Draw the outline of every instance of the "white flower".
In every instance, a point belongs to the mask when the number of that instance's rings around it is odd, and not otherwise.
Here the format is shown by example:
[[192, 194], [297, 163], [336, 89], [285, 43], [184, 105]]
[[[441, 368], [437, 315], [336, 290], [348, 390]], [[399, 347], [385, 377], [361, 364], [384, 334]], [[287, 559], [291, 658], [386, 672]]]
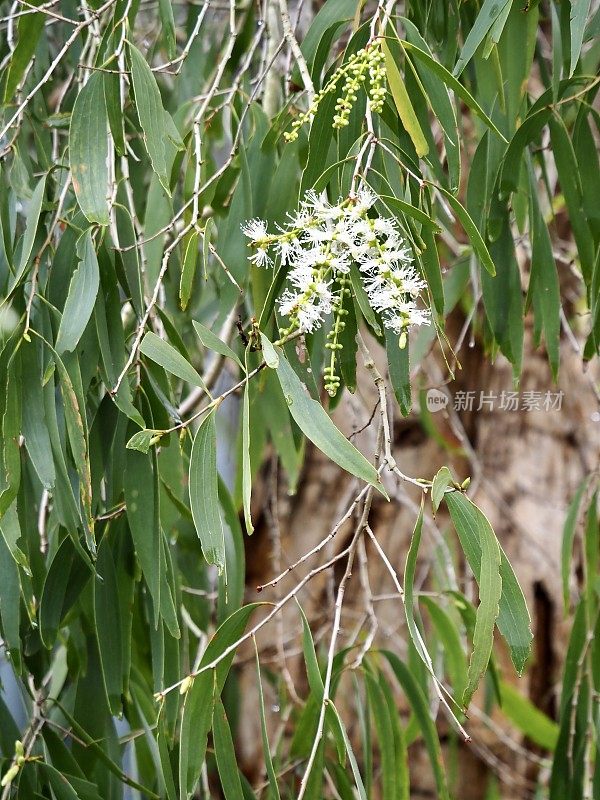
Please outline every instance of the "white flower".
[[268, 253], [268, 250], [263, 246], [259, 246], [253, 254], [249, 256], [249, 260], [256, 266], [261, 267], [267, 267], [272, 265], [272, 260]]
[[275, 244], [275, 248], [280, 258], [282, 264], [291, 264], [300, 251], [300, 241], [296, 238], [290, 239], [286, 236], [279, 239]]
[[411, 302], [405, 304], [400, 308], [391, 312], [387, 312], [383, 314], [383, 318], [384, 326], [392, 330], [399, 336], [410, 327], [430, 324], [430, 313], [428, 309], [419, 309]]
[[263, 244], [268, 241], [269, 237], [266, 224], [263, 220], [256, 218], [257, 219], [252, 219], [244, 223], [241, 227], [244, 234], [246, 236], [250, 239], [252, 244]]
[[356, 196], [355, 201], [350, 207], [349, 212], [349, 216], [364, 216], [369, 209], [373, 206], [377, 198], [371, 189], [364, 187], [359, 190]]
[[290, 329], [312, 332], [338, 307], [340, 300], [339, 290], [341, 277], [348, 274], [353, 263], [358, 265], [369, 303], [381, 316], [384, 326], [398, 333], [402, 342], [409, 327], [429, 323], [430, 310], [417, 308], [417, 302], [426, 285], [413, 265], [412, 253], [402, 234], [396, 219], [376, 216], [371, 211], [378, 197], [366, 186], [350, 199], [331, 204], [324, 193], [307, 192], [298, 208], [274, 234], [269, 234], [266, 223], [259, 219], [250, 220], [241, 227], [255, 250], [249, 260], [259, 267], [272, 265], [270, 248], [288, 272], [287, 287], [277, 300], [280, 313], [290, 318]]
[[279, 299], [279, 310], [282, 315], [295, 317], [299, 330], [310, 333], [321, 325], [324, 317], [332, 311], [334, 297], [330, 287], [330, 283], [319, 277], [318, 270], [313, 270], [307, 267], [298, 267], [291, 272], [289, 278], [291, 283], [299, 291], [295, 292], [286, 289]]

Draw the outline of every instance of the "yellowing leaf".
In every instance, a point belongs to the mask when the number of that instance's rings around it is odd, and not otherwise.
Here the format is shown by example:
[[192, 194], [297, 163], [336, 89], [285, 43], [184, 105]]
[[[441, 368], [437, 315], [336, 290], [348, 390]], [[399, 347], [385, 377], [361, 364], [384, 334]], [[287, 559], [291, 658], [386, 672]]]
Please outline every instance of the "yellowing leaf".
[[383, 46], [388, 82], [399, 115], [403, 125], [413, 142], [418, 156], [422, 157], [428, 153], [429, 148], [409, 97], [401, 74], [387, 45], [384, 42]]

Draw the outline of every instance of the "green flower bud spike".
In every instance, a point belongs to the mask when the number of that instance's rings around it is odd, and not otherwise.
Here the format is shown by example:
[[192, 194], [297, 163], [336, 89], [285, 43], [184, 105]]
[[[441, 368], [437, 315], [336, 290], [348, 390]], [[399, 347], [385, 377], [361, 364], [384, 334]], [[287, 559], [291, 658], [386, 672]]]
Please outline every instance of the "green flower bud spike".
[[284, 137], [287, 142], [294, 142], [298, 137], [298, 133], [302, 125], [313, 120], [320, 104], [326, 95], [335, 92], [338, 84], [344, 79], [340, 97], [336, 102], [332, 128], [341, 129], [348, 125], [352, 109], [357, 100], [360, 89], [363, 85], [369, 84], [368, 94], [372, 110], [377, 113], [381, 113], [386, 95], [385, 80], [386, 82], [385, 60], [380, 41], [376, 40], [350, 57], [347, 62], [337, 69], [323, 89], [316, 94], [307, 110], [294, 120], [290, 131], [284, 132]]

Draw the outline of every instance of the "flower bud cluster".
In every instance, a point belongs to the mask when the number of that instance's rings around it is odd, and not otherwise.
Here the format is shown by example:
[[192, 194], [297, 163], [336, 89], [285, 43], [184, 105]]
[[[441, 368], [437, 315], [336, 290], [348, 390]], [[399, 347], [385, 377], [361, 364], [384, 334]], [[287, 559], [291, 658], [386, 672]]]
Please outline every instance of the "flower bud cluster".
[[333, 75], [321, 91], [316, 94], [309, 108], [293, 121], [291, 131], [284, 133], [286, 141], [291, 142], [297, 140], [300, 127], [313, 119], [321, 102], [327, 94], [334, 93], [340, 81], [344, 79], [341, 94], [336, 103], [332, 127], [340, 129], [348, 125], [351, 111], [357, 99], [360, 88], [368, 82], [371, 107], [374, 112], [381, 113], [386, 94], [386, 75], [384, 63], [384, 55], [379, 41], [375, 41], [351, 56]]
[[288, 318], [288, 326], [279, 332], [283, 338], [296, 331], [310, 333], [320, 327], [329, 315], [333, 315], [333, 323], [327, 344], [332, 356], [327, 372], [328, 388], [334, 391], [339, 382], [335, 372], [335, 355], [341, 348], [339, 337], [344, 328], [343, 298], [353, 292], [349, 274], [352, 264], [356, 264], [361, 281], [370, 305], [381, 317], [383, 325], [397, 333], [401, 348], [405, 345], [409, 328], [429, 323], [430, 313], [428, 308], [418, 308], [418, 301], [426, 285], [415, 269], [410, 251], [395, 219], [375, 216], [372, 210], [377, 199], [370, 189], [361, 189], [356, 195], [332, 205], [313, 192], [307, 193], [299, 208], [277, 232], [271, 234], [262, 220], [251, 220], [241, 227], [255, 253], [249, 259], [257, 266], [271, 266], [275, 258], [288, 267], [287, 286], [277, 301], [280, 314]]

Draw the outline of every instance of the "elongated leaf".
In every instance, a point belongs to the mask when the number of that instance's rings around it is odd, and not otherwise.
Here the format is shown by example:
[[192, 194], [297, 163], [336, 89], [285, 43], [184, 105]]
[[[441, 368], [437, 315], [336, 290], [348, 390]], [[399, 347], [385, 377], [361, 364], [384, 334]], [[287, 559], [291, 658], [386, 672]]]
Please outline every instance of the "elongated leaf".
[[130, 43], [129, 50], [133, 87], [137, 111], [143, 133], [144, 143], [153, 167], [165, 191], [169, 194], [169, 185], [165, 142], [167, 135], [165, 120], [165, 115], [159, 90], [154, 75], [146, 61], [138, 49]]
[[411, 102], [402, 76], [386, 43], [383, 46], [388, 81], [395, 104], [403, 126], [411, 138], [418, 156], [422, 157], [428, 153], [429, 148]]
[[430, 597], [425, 595], [420, 598], [421, 602], [428, 611], [436, 631], [443, 645], [445, 662], [447, 666], [447, 673], [451, 679], [455, 698], [462, 698], [467, 685], [467, 678], [468, 666], [459, 632], [451, 616], [435, 601]]
[[479, 602], [473, 636], [473, 651], [469, 665], [466, 688], [463, 695], [463, 705], [467, 708], [487, 668], [492, 649], [494, 628], [499, 611], [499, 602], [502, 590], [502, 580], [500, 576], [500, 549], [495, 536], [490, 526], [480, 525], [479, 532], [481, 551], [481, 558], [479, 582]]
[[250, 409], [249, 386], [250, 385], [246, 384], [243, 397], [242, 412], [242, 490], [244, 517], [246, 529], [248, 534], [253, 534], [254, 528], [251, 517], [251, 504], [252, 480], [250, 432]]
[[[208, 732], [211, 726], [214, 696], [220, 696], [235, 655], [233, 649], [214, 669], [203, 672], [195, 677], [186, 693], [179, 733], [179, 768], [180, 800], [188, 800], [194, 792], [205, 756]], [[250, 616], [261, 604], [255, 603], [244, 606], [225, 620], [217, 630], [207, 646], [199, 665], [201, 669], [216, 660], [242, 636]]]
[[43, 203], [46, 185], [46, 176], [43, 176], [37, 183], [32, 195], [27, 213], [25, 231], [23, 235], [19, 263], [16, 266], [16, 272], [12, 279], [8, 291], [9, 296], [20, 283], [28, 267], [34, 244]]
[[109, 224], [108, 199], [108, 122], [104, 94], [103, 76], [101, 72], [94, 72], [79, 93], [72, 112], [69, 136], [69, 157], [73, 185], [79, 206], [89, 222], [104, 225]]
[[506, 141], [503, 135], [470, 92], [441, 64], [426, 52], [413, 43], [402, 40], [402, 47], [406, 49], [421, 61], [445, 83], [487, 126], [502, 139]]
[[404, 590], [405, 594], [404, 605], [407, 624], [414, 647], [426, 665], [430, 668], [431, 660], [427, 652], [415, 618], [414, 580], [423, 524], [423, 506], [421, 506], [412, 536], [408, 554], [406, 559], [404, 577]]
[[108, 538], [104, 538], [99, 548], [96, 569], [97, 574], [93, 580], [94, 617], [104, 684], [111, 712], [116, 715], [121, 714], [121, 702], [123, 670], [122, 661], [122, 639], [120, 609], [119, 604], [114, 602], [118, 595], [117, 574]]
[[154, 471], [151, 457], [128, 448], [125, 459], [125, 469], [123, 477], [127, 517], [136, 553], [153, 601], [155, 626], [158, 623], [162, 565], [160, 554], [161, 544], [160, 529], [157, 516]]
[[257, 680], [259, 700], [259, 705], [261, 721], [261, 732], [263, 748], [263, 756], [268, 779], [269, 779], [269, 790], [271, 795], [274, 800], [280, 800], [280, 794], [278, 786], [278, 782], [274, 767], [269, 743], [266, 719], [264, 696], [262, 684], [259, 653], [257, 647], [255, 650], [256, 660]]
[[219, 506], [216, 455], [216, 429], [213, 411], [203, 419], [194, 439], [190, 458], [189, 479], [189, 489], [191, 509], [194, 522], [201, 544], [203, 553], [208, 563], [217, 565], [220, 571], [225, 568], [225, 550], [223, 525]]
[[475, 54], [478, 48], [485, 38], [497, 19], [502, 15], [506, 5], [513, 0], [485, 0], [478, 14], [473, 26], [470, 30], [462, 49], [458, 60], [453, 71], [455, 77], [459, 76]]
[[276, 371], [291, 414], [296, 423], [302, 431], [317, 447], [342, 468], [377, 488], [381, 493], [387, 496], [381, 484], [376, 470], [366, 459], [343, 435], [333, 423], [321, 405], [309, 396], [299, 378], [293, 370], [280, 349], [276, 348], [279, 361]]
[[185, 381], [204, 389], [206, 388], [204, 383], [201, 377], [189, 362], [170, 344], [153, 333], [149, 331], [144, 337], [140, 346], [140, 352], [172, 374], [173, 374]]
[[449, 796], [440, 744], [435, 725], [431, 717], [427, 701], [419, 685], [406, 665], [400, 660], [396, 654], [382, 649], [382, 654], [388, 661], [396, 678], [402, 687], [415, 715], [417, 722], [428, 752], [432, 767], [438, 793], [440, 800], [449, 800]]
[[199, 339], [206, 348], [219, 354], [232, 359], [239, 366], [244, 370], [244, 367], [241, 361], [233, 350], [215, 334], [210, 329], [193, 319], [193, 325]]
[[563, 528], [563, 533], [561, 553], [561, 568], [563, 595], [563, 600], [565, 612], [569, 609], [570, 591], [569, 584], [570, 580], [573, 545], [581, 500], [587, 485], [587, 480], [581, 483], [576, 492], [568, 508]]
[[77, 253], [80, 263], [73, 274], [69, 285], [69, 289], [58, 333], [56, 344], [56, 350], [60, 354], [66, 351], [73, 351], [76, 347], [87, 326], [93, 310], [100, 282], [98, 262], [91, 237], [88, 230], [78, 242], [77, 247]]
[[591, 5], [591, 0], [571, 0], [570, 27], [570, 65], [569, 78], [574, 74], [580, 56], [586, 24]]
[[[500, 547], [500, 574], [502, 586], [497, 623], [500, 632], [507, 642], [515, 668], [520, 676], [530, 653], [532, 636], [529, 614], [523, 593], [505, 553]], [[481, 552], [480, 529], [486, 529], [486, 539], [490, 538], [491, 526], [484, 514], [464, 495], [458, 491], [445, 494], [445, 500], [469, 564], [477, 580], [479, 580], [481, 565]]]
[[491, 276], [496, 275], [496, 268], [485, 243], [477, 227], [464, 207], [457, 198], [441, 186], [438, 189], [448, 202], [452, 209], [456, 214], [467, 234], [474, 250], [484, 267]]
[[191, 296], [192, 286], [198, 259], [198, 237], [199, 235], [197, 231], [193, 231], [186, 243], [180, 281], [179, 296], [182, 310], [186, 309]]
[[373, 716], [381, 755], [381, 772], [382, 800], [396, 800], [398, 792], [396, 769], [396, 758], [394, 736], [390, 715], [392, 709], [388, 708], [384, 694], [375, 678], [366, 671], [365, 681], [370, 704], [373, 712]]
[[513, 686], [505, 681], [501, 681], [502, 711], [520, 731], [532, 741], [547, 750], [551, 751], [555, 749], [559, 733], [559, 726], [535, 706]]
[[213, 734], [216, 760], [223, 793], [225, 800], [244, 800], [240, 779], [238, 772], [237, 762], [230, 728], [222, 701], [217, 697], [215, 701], [213, 712]]
[[[20, 16], [18, 23], [18, 41], [12, 53], [4, 90], [4, 105], [13, 102], [14, 96], [34, 53], [43, 28], [46, 17], [44, 13], [40, 12]], [[36, 0], [32, 5], [41, 5], [41, 0]]]

